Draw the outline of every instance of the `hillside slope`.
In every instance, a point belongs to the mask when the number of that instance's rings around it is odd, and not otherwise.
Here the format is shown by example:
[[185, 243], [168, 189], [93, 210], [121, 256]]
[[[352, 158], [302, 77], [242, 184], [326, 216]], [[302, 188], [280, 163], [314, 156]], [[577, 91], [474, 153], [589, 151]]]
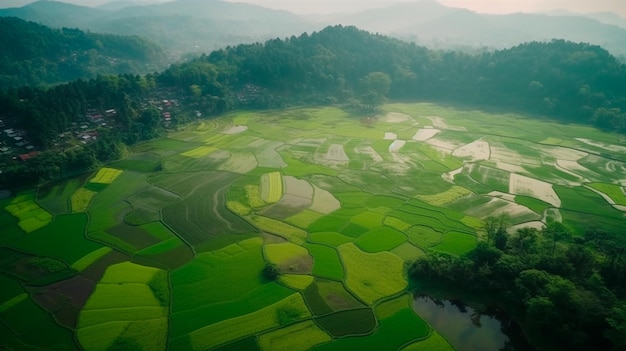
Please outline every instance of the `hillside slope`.
[[34, 23], [11, 17], [0, 17], [0, 30], [3, 34], [0, 38], [0, 85], [4, 87], [27, 85], [52, 84], [82, 78], [89, 78], [99, 74], [126, 73], [144, 73], [162, 68], [164, 55], [162, 50], [154, 44], [142, 38], [86, 33], [77, 29], [53, 29]]

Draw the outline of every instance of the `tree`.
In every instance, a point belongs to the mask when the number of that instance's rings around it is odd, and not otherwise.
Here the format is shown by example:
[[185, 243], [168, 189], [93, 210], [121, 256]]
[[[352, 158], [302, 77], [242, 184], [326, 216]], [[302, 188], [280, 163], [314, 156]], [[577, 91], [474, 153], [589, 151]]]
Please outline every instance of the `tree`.
[[271, 263], [266, 263], [266, 264], [262, 272], [264, 277], [271, 281], [275, 281], [280, 275], [280, 271], [279, 267], [275, 264]]
[[386, 97], [390, 90], [392, 82], [390, 76], [382, 72], [371, 72], [360, 80], [361, 90], [362, 90], [361, 101], [365, 108], [372, 110], [386, 101]]

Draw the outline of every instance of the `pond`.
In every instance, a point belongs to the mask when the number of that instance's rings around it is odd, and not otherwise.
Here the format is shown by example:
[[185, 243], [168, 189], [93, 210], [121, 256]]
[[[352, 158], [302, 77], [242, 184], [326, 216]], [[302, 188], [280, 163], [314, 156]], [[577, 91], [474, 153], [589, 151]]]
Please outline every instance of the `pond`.
[[[458, 351], [498, 351], [506, 347], [506, 350], [526, 351], [532, 349], [525, 341], [518, 326], [501, 312], [493, 311], [486, 313], [481, 313], [457, 301], [443, 300], [434, 299], [428, 296], [416, 296], [413, 305], [414, 311], [431, 325], [435, 329], [446, 338], [451, 345]], [[509, 335], [505, 334], [504, 329]]]

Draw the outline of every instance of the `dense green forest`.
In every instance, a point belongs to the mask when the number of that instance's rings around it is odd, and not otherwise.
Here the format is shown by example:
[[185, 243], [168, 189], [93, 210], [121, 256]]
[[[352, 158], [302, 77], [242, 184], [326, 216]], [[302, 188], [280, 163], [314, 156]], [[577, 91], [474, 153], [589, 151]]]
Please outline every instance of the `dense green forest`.
[[[172, 66], [160, 74], [104, 76], [88, 80], [79, 80], [45, 89], [24, 87], [4, 89], [0, 96], [4, 114], [13, 118], [17, 126], [26, 130], [34, 143], [45, 149], [53, 146], [58, 134], [67, 131], [73, 123], [79, 123], [89, 108], [117, 109], [116, 122], [120, 127], [115, 133], [103, 132], [98, 141], [100, 151], [89, 152], [87, 159], [106, 161], [120, 155], [102, 150], [120, 150], [110, 145], [128, 144], [154, 137], [164, 130], [164, 125], [155, 112], [147, 108], [146, 101], [162, 98], [181, 99], [184, 106], [170, 127], [196, 115], [191, 111], [202, 111], [203, 116], [217, 115], [236, 108], [272, 108], [306, 104], [342, 103], [352, 107], [376, 107], [370, 103], [380, 101], [385, 91], [391, 99], [428, 100], [469, 104], [522, 112], [572, 123], [591, 124], [609, 131], [626, 132], [626, 67], [601, 47], [558, 40], [547, 43], [527, 43], [505, 50], [475, 54], [433, 50], [350, 27], [334, 26], [315, 33], [261, 43], [228, 47], [185, 63]], [[21, 183], [26, 179], [53, 179], [66, 168], [65, 161], [59, 161], [57, 167], [37, 166], [31, 178], [23, 175], [32, 165], [14, 165], [2, 174], [6, 183]], [[375, 87], [376, 80], [364, 79], [374, 72], [389, 78], [382, 83], [388, 87]], [[45, 50], [46, 45], [39, 45], [37, 50]], [[64, 153], [55, 152], [58, 158]]]
[[541, 231], [531, 228], [520, 229], [514, 234], [507, 233], [506, 217], [489, 217], [486, 222], [489, 241], [479, 243], [477, 248], [465, 256], [461, 257], [432, 253], [415, 261], [410, 270], [410, 275], [416, 282], [434, 282], [456, 291], [487, 296], [486, 300], [504, 306], [509, 313], [515, 313], [524, 325], [529, 338], [546, 350], [623, 350], [626, 346], [626, 249], [623, 245], [623, 239], [616, 234], [590, 230], [582, 237], [573, 237], [560, 222], [553, 222]]
[[4, 34], [0, 39], [0, 86], [5, 87], [50, 84], [70, 81], [81, 78], [88, 78], [103, 74], [150, 72], [163, 67], [165, 55], [162, 49], [156, 45], [140, 37], [136, 37], [87, 33], [77, 29], [53, 29], [34, 23], [11, 17], [0, 17], [0, 32]]

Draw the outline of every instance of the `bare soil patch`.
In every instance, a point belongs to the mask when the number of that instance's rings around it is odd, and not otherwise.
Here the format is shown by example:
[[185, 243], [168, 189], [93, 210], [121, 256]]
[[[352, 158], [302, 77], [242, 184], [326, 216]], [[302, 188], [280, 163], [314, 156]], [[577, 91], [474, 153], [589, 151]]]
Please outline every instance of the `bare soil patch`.
[[222, 132], [222, 134], [225, 134], [232, 135], [241, 133], [249, 129], [248, 128], [247, 126], [234, 126]]
[[384, 122], [391, 123], [402, 123], [407, 121], [411, 119], [409, 115], [401, 113], [395, 112], [389, 112], [383, 119]]
[[485, 160], [489, 160], [491, 153], [489, 143], [485, 141], [479, 140], [463, 146], [454, 150], [452, 153], [453, 156], [458, 157], [464, 158], [465, 157], [470, 158], [471, 161]]
[[533, 197], [544, 201], [551, 204], [556, 207], [561, 207], [561, 201], [550, 183], [513, 173], [510, 174], [509, 189], [509, 193], [517, 195], [523, 195]]
[[429, 128], [425, 128], [423, 129], [419, 129], [413, 137], [412, 140], [419, 141], [425, 141], [433, 137], [439, 133], [441, 132], [441, 130]]

